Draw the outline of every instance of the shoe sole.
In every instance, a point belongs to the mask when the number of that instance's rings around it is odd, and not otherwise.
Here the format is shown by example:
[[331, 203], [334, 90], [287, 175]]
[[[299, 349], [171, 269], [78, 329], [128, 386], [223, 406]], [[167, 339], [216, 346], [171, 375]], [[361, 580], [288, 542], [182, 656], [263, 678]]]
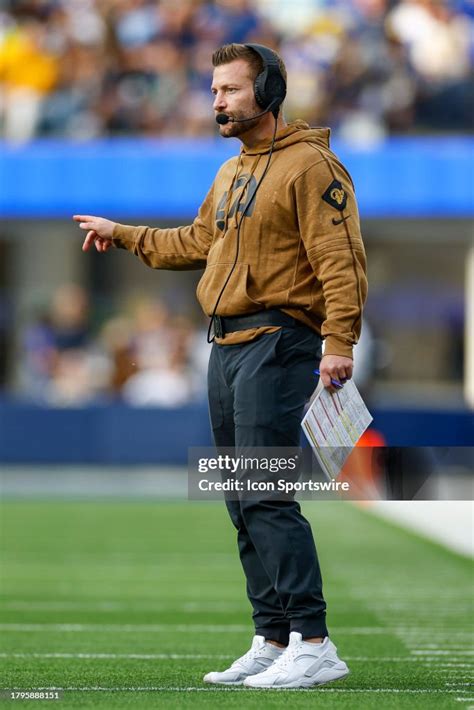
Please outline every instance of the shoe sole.
[[210, 684], [213, 684], [229, 686], [236, 686], [243, 685], [244, 680], [238, 681], [215, 681], [207, 680], [203, 679], [203, 682]]
[[325, 669], [321, 671], [314, 677], [280, 685], [252, 685], [248, 684], [243, 681], [244, 686], [249, 688], [274, 690], [296, 688], [310, 688], [325, 684], [346, 678], [351, 673], [346, 665], [345, 667], [337, 671], [334, 668], [329, 670]]

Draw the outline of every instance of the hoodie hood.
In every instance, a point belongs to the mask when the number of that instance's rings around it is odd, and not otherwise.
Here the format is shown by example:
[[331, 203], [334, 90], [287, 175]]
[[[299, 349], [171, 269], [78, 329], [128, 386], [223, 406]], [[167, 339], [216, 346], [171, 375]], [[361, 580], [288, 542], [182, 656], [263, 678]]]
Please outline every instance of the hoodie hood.
[[[316, 143], [321, 147], [325, 149], [329, 148], [330, 128], [312, 128], [304, 121], [298, 119], [288, 124], [277, 132], [273, 150], [277, 151], [295, 143], [304, 142]], [[240, 155], [261, 155], [269, 152], [271, 145], [271, 139], [262, 142], [250, 148], [243, 145]]]

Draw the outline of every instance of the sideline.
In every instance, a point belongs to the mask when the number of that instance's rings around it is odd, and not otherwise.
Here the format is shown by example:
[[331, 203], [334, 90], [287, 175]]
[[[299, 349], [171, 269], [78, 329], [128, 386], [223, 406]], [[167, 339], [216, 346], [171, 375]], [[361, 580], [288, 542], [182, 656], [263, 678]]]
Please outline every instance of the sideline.
[[448, 549], [469, 558], [474, 557], [474, 501], [372, 501], [358, 505], [368, 512], [376, 516], [393, 522], [400, 526], [416, 532], [442, 545]]

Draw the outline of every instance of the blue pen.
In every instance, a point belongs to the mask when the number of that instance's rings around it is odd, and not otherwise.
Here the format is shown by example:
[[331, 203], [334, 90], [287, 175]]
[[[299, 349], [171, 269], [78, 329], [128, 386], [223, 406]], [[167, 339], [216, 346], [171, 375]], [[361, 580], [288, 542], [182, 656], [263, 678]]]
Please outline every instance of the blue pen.
[[[343, 384], [338, 381], [331, 378], [331, 382], [334, 386], [338, 388], [342, 388], [343, 386]], [[320, 372], [319, 369], [315, 369], [317, 370], [314, 370], [314, 374], [320, 376]]]

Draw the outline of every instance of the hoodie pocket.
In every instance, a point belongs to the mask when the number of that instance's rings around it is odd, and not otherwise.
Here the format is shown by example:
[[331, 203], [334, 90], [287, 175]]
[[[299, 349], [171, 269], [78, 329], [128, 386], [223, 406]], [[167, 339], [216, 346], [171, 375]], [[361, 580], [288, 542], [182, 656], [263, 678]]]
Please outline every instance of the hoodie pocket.
[[[249, 282], [249, 265], [238, 263], [233, 270], [221, 297], [218, 310], [221, 316], [230, 316], [253, 312], [264, 308], [263, 304], [249, 296], [248, 290]], [[197, 287], [196, 295], [203, 309], [208, 315], [212, 314], [217, 300], [232, 268], [232, 263], [218, 263], [212, 265], [208, 265]]]

